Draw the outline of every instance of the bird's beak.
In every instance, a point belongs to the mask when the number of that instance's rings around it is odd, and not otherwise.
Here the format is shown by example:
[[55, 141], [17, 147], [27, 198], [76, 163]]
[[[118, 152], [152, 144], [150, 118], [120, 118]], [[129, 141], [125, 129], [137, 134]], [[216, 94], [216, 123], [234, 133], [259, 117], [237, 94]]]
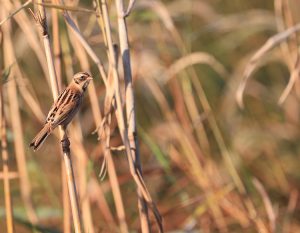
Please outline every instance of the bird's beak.
[[90, 75], [87, 79], [87, 81], [89, 81], [93, 80], [93, 79]]

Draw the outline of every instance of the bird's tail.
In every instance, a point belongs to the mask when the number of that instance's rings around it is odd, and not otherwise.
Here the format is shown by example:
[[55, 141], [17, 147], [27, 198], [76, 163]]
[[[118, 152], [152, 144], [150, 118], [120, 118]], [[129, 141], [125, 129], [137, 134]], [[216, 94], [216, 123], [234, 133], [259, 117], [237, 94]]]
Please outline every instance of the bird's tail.
[[43, 143], [46, 139], [51, 133], [52, 132], [51, 128], [49, 124], [45, 124], [45, 125], [36, 136], [31, 142], [30, 145], [30, 147], [32, 147], [34, 151], [38, 150]]

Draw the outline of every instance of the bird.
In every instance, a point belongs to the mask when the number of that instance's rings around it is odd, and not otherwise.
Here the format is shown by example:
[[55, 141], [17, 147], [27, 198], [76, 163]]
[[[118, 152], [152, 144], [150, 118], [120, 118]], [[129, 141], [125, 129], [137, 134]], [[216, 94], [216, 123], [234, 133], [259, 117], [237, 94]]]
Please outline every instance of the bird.
[[84, 94], [91, 80], [93, 80], [92, 76], [86, 72], [79, 72], [74, 75], [72, 80], [70, 84], [66, 88], [59, 96], [53, 104], [47, 116], [46, 121], [43, 127], [37, 134], [31, 142], [30, 147], [35, 151], [37, 151], [52, 132], [59, 125], [66, 129], [68, 125], [72, 120], [78, 111], [82, 102]]

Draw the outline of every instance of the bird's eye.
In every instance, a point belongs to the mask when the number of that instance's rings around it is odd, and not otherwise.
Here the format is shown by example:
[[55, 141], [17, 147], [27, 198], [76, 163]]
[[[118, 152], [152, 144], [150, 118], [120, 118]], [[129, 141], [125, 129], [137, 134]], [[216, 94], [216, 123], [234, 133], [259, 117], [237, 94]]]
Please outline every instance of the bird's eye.
[[85, 76], [81, 76], [80, 79], [82, 82], [85, 78]]

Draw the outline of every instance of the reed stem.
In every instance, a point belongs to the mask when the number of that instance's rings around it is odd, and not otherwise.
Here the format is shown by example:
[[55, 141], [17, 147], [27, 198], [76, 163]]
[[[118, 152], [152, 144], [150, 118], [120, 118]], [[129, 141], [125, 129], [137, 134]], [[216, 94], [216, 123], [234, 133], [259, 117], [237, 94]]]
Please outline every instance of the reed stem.
[[[116, 5], [118, 17], [118, 25], [121, 54], [123, 66], [124, 78], [125, 82], [126, 110], [126, 114], [128, 125], [128, 137], [132, 155], [134, 155], [134, 163], [142, 176], [142, 168], [140, 160], [140, 155], [137, 138], [136, 126], [135, 109], [133, 88], [132, 79], [129, 46], [125, 16], [124, 5], [122, 0], [116, 0]], [[142, 195], [141, 189], [138, 186], [137, 190], [138, 194], [138, 202], [141, 225], [142, 233], [147, 233], [151, 231], [150, 226], [150, 222], [148, 213], [148, 209], [146, 201]]]
[[7, 233], [13, 233], [14, 231], [13, 216], [13, 212], [11, 196], [10, 189], [9, 173], [8, 158], [7, 145], [6, 126], [6, 122], [3, 103], [3, 96], [2, 92], [3, 92], [2, 88], [3, 88], [2, 84], [0, 84], [0, 110], [1, 118], [0, 116], [1, 124], [1, 146], [3, 169], [4, 194], [5, 204], [6, 224], [7, 229]]
[[[63, 156], [67, 177], [67, 181], [72, 213], [74, 228], [76, 233], [81, 233], [82, 231], [79, 208], [77, 198], [76, 188], [73, 171], [70, 150], [70, 144], [65, 131], [61, 126], [60, 129], [60, 136], [62, 143]], [[45, 8], [40, 4], [38, 8], [39, 10], [35, 17], [36, 21], [40, 24], [42, 30], [42, 35], [46, 57], [50, 79], [51, 87], [54, 101], [58, 96], [59, 93], [58, 88], [58, 82], [55, 70], [54, 64], [54, 60], [52, 55], [47, 23]], [[39, 0], [38, 3], [43, 4], [44, 2], [43, 0]]]

